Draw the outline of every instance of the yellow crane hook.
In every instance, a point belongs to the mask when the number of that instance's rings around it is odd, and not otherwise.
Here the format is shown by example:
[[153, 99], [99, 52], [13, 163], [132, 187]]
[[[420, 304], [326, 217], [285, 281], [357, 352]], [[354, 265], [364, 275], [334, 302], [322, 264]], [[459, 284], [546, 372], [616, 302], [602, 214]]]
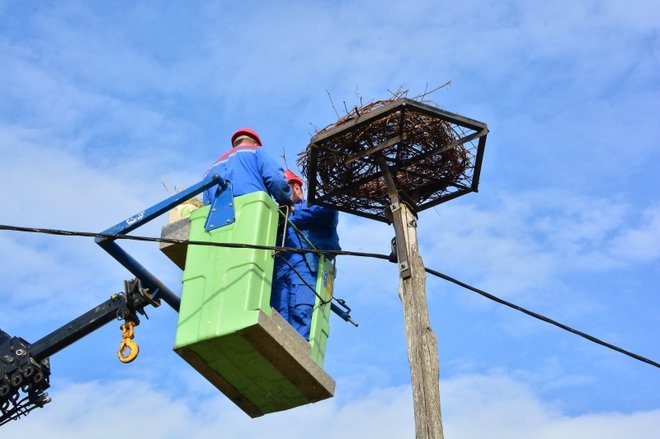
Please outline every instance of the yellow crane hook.
[[139, 346], [132, 340], [134, 336], [134, 328], [135, 324], [131, 321], [127, 321], [126, 323], [121, 325], [122, 333], [123, 338], [120, 344], [119, 350], [117, 352], [119, 360], [123, 363], [127, 363], [131, 362], [138, 356], [139, 352]]

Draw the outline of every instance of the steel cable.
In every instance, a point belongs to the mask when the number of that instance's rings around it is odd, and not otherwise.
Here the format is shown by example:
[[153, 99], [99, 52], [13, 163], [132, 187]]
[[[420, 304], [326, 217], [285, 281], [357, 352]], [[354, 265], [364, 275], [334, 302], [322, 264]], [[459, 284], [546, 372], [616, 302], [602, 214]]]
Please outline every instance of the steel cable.
[[[148, 237], [135, 235], [113, 234], [72, 231], [54, 229], [0, 225], [0, 230], [67, 236], [72, 236], [143, 241], [150, 242], [158, 242], [175, 244], [198, 245], [237, 248], [247, 248], [280, 252], [287, 251], [299, 253], [312, 253], [341, 256], [367, 257], [390, 261], [390, 255], [375, 253], [358, 252], [341, 250], [324, 250], [292, 248], [288, 247], [257, 245], [234, 243], [219, 243], [215, 242]], [[545, 316], [512, 303], [430, 268], [425, 268], [426, 272], [437, 277], [455, 284], [495, 302], [506, 306], [583, 338], [597, 344], [623, 354], [629, 357], [660, 369], [660, 363], [634, 353], [602, 340]]]

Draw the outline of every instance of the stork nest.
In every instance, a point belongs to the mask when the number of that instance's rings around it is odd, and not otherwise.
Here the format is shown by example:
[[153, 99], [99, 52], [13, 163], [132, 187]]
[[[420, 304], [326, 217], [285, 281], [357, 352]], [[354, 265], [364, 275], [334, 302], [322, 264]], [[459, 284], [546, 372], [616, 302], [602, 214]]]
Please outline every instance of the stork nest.
[[298, 157], [297, 164], [315, 192], [312, 198], [338, 209], [359, 215], [382, 219], [382, 210], [392, 202], [376, 155], [382, 154], [392, 175], [400, 197], [414, 208], [422, 209], [441, 202], [441, 198], [461, 188], [470, 186], [474, 165], [475, 151], [458, 140], [465, 134], [465, 129], [415, 104], [419, 102], [395, 96], [391, 99], [376, 101], [354, 109], [333, 123], [315, 133], [310, 144]]

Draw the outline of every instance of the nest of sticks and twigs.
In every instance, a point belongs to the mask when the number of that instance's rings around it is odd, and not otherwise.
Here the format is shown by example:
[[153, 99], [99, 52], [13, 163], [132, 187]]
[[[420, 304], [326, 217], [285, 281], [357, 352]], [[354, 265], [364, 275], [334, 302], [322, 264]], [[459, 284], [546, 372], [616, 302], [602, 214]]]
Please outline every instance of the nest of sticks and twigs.
[[402, 199], [414, 208], [437, 204], [442, 197], [470, 184], [474, 162], [475, 151], [458, 140], [465, 134], [462, 128], [426, 109], [426, 102], [406, 99], [398, 92], [392, 99], [377, 101], [355, 108], [332, 124], [316, 132], [309, 146], [298, 156], [298, 164], [314, 191], [314, 198], [322, 203], [350, 213], [382, 219], [382, 209], [390, 203], [389, 191], [383, 176], [382, 164], [386, 163]]

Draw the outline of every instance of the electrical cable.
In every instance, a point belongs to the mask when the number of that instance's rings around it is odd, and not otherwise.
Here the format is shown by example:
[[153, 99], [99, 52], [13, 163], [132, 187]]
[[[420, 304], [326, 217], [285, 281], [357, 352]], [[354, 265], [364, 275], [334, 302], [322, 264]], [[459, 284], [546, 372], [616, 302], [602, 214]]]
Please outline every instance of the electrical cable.
[[234, 243], [227, 243], [203, 241], [179, 239], [149, 237], [137, 235], [114, 234], [91, 232], [72, 231], [57, 229], [39, 228], [4, 225], [0, 224], [0, 230], [54, 235], [61, 236], [70, 236], [139, 241], [146, 242], [154, 242], [176, 244], [210, 246], [215, 247], [236, 248], [277, 251], [287, 251], [297, 253], [312, 253], [330, 255], [341, 255], [348, 256], [369, 257], [388, 260], [388, 256], [376, 253], [369, 253], [348, 251], [330, 250], [305, 249], [290, 247]]
[[[311, 253], [363, 257], [367, 257], [390, 261], [390, 255], [340, 250], [322, 250], [293, 248], [287, 247], [244, 244], [234, 243], [220, 243], [204, 241], [183, 240], [166, 238], [158, 238], [133, 235], [99, 233], [72, 231], [53, 229], [26, 227], [4, 225], [0, 225], [0, 230], [37, 233], [65, 236], [74, 236], [110, 239], [118, 239], [192, 245], [200, 245], [235, 248], [248, 248], [260, 250], [287, 251], [302, 253]], [[442, 279], [448, 281], [491, 300], [516, 310], [544, 322], [579, 336], [597, 344], [623, 354], [629, 357], [660, 369], [660, 363], [624, 349], [542, 315], [512, 303], [430, 268], [425, 268], [426, 272]]]
[[491, 300], [521, 312], [544, 322], [558, 327], [564, 330], [584, 338], [590, 341], [618, 352], [640, 361], [647, 363], [660, 369], [660, 363], [654, 361], [606, 342], [595, 337], [566, 325], [542, 315], [519, 306], [491, 294], [465, 283], [432, 269], [425, 268], [426, 272], [481, 295]]

